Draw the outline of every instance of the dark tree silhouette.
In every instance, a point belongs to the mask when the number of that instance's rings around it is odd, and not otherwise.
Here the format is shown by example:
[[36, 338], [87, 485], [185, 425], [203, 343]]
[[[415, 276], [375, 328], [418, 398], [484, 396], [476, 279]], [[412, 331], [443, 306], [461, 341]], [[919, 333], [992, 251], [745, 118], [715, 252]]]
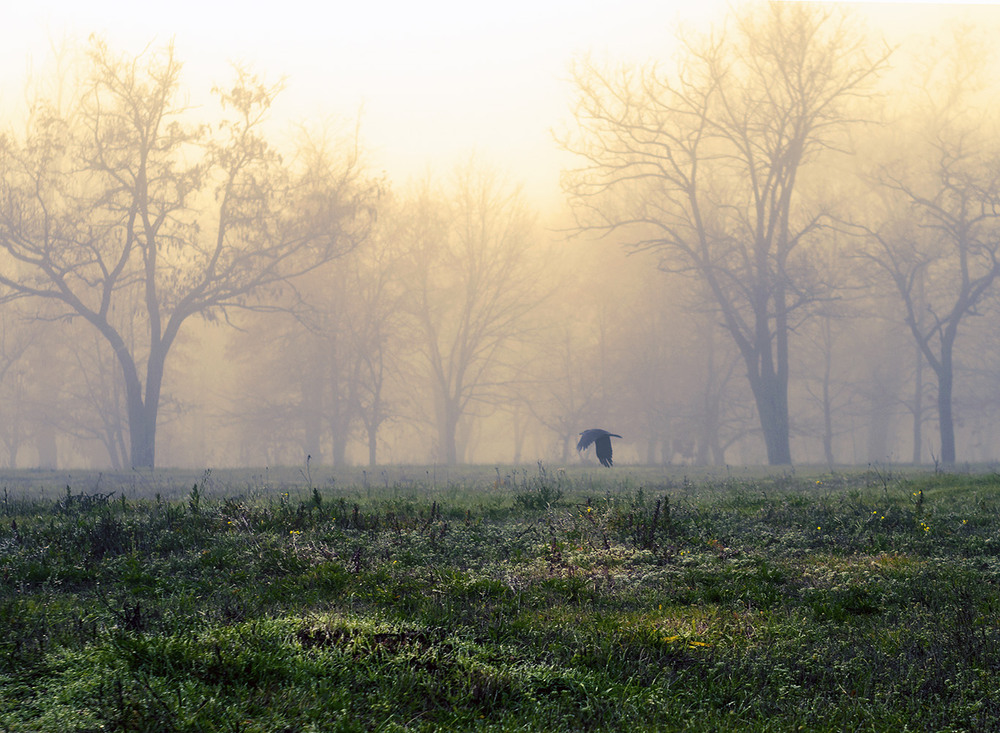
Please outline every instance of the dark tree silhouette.
[[886, 61], [887, 54], [872, 59], [864, 52], [863, 39], [828, 11], [820, 11], [801, 4], [768, 3], [752, 14], [737, 16], [728, 27], [700, 43], [685, 43], [685, 60], [673, 75], [655, 65], [610, 74], [587, 62], [576, 69], [578, 131], [563, 137], [563, 147], [580, 156], [584, 164], [564, 177], [582, 231], [622, 235], [631, 248], [657, 250], [662, 270], [696, 276], [705, 286], [744, 361], [771, 465], [791, 463], [788, 399], [790, 336], [810, 305], [827, 295], [823, 272], [815, 267], [810, 252], [825, 206], [802, 197], [797, 186], [802, 170], [844, 145], [843, 130]]
[[870, 216], [871, 223], [853, 223], [872, 245], [861, 253], [877, 265], [876, 271], [893, 285], [903, 307], [904, 320], [923, 358], [937, 376], [937, 400], [941, 464], [952, 465], [957, 460], [953, 392], [956, 374], [955, 353], [961, 327], [978, 314], [993, 292], [1000, 275], [1000, 146], [996, 143], [1000, 111], [992, 101], [991, 81], [987, 74], [988, 45], [960, 28], [949, 53], [931, 59], [924, 84], [916, 87], [923, 102], [892, 125], [892, 135], [905, 141], [905, 152], [875, 168], [874, 177], [883, 210]]
[[[132, 466], [154, 467], [156, 427], [166, 360], [181, 328], [192, 317], [228, 319], [231, 309], [260, 307], [290, 282], [350, 250], [365, 233], [373, 214], [376, 186], [361, 175], [355, 148], [332, 165], [302, 155], [287, 163], [262, 134], [262, 126], [280, 86], [268, 86], [241, 68], [233, 87], [217, 90], [223, 116], [211, 124], [193, 124], [190, 111], [181, 105], [180, 64], [170, 47], [131, 58], [115, 56], [100, 39], [92, 41], [87, 77], [65, 109], [41, 99], [34, 107], [26, 134], [0, 136], [0, 250], [5, 256], [0, 271], [3, 297], [45, 299], [62, 307], [65, 317], [89, 322], [108, 343], [116, 357], [125, 388]], [[132, 341], [119, 324], [124, 312], [129, 328], [145, 336]]]
[[406, 253], [406, 305], [413, 319], [413, 332], [420, 357], [416, 361], [433, 395], [433, 416], [439, 458], [451, 466], [464, 459], [469, 419], [508, 400], [513, 379], [512, 354], [528, 335], [529, 316], [543, 299], [546, 289], [532, 260], [536, 239], [534, 215], [519, 188], [506, 185], [496, 174], [472, 160], [458, 167], [450, 190], [440, 191], [425, 184], [408, 206], [412, 213], [399, 238]]

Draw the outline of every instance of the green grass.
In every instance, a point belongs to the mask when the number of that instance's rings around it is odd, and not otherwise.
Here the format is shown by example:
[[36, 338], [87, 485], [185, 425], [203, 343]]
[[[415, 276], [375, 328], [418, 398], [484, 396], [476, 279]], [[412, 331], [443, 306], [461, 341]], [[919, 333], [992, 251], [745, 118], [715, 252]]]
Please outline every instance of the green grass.
[[673, 475], [652, 469], [548, 471], [410, 469], [374, 475], [233, 474], [79, 477], [77, 489], [58, 476], [12, 476], [0, 502], [0, 731], [695, 730], [931, 731], [1000, 729], [1000, 480], [996, 473], [937, 475], [869, 470], [835, 474]]

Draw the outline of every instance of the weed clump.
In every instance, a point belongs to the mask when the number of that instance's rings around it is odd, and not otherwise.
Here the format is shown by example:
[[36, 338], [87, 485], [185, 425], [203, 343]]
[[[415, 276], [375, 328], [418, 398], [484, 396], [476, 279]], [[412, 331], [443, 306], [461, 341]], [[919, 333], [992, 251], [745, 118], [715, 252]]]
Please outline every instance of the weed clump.
[[522, 510], [531, 511], [543, 510], [556, 505], [562, 499], [563, 494], [558, 477], [551, 476], [540, 461], [536, 475], [530, 477], [525, 470], [518, 476], [517, 474], [505, 476], [501, 483], [499, 467], [497, 470], [497, 484], [514, 489], [513, 499], [515, 507]]

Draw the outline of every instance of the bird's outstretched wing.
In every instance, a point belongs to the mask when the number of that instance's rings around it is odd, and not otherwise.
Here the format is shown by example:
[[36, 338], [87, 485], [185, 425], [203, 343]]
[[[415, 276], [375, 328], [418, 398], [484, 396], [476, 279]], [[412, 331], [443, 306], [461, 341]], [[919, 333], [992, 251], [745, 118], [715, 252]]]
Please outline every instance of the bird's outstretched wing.
[[577, 445], [577, 450], [580, 451], [586, 450], [591, 444], [595, 444], [595, 451], [598, 458], [602, 465], [609, 467], [613, 466], [612, 455], [611, 437], [621, 438], [621, 436], [602, 429], [589, 429], [580, 433], [580, 439]]
[[577, 450], [580, 451], [586, 450], [593, 442], [606, 433], [606, 431], [599, 429], [589, 429], [580, 433], [580, 438], [577, 445]]
[[603, 435], [595, 440], [595, 448], [596, 454], [601, 464], [606, 467], [613, 467], [612, 452], [612, 445], [609, 435]]

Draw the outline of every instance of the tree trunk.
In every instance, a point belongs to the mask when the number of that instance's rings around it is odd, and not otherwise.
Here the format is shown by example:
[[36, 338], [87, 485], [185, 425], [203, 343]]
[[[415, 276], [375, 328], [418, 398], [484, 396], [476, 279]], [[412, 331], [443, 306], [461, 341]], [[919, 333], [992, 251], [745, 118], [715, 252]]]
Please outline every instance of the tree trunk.
[[953, 372], [950, 350], [942, 359], [940, 371], [938, 377], [938, 408], [941, 449], [940, 462], [946, 466], [954, 465], [956, 458], [956, 448], [952, 407], [952, 396]]
[[827, 384], [824, 384], [824, 422], [823, 441], [824, 455], [827, 466], [832, 470], [835, 462], [834, 458], [833, 447], [832, 412], [828, 394], [829, 388]]
[[342, 396], [333, 394], [330, 406], [327, 410], [329, 418], [327, 422], [331, 432], [331, 461], [334, 466], [344, 465], [346, 461], [346, 452], [350, 439], [350, 407]]
[[[756, 248], [758, 280], [753, 300], [754, 323], [752, 340], [743, 339], [741, 349], [758, 412], [766, 448], [768, 465], [791, 465], [788, 405], [788, 328], [783, 287], [770, 281], [763, 275], [769, 271], [768, 250], [764, 243], [759, 243]], [[771, 323], [771, 303], [775, 312], [773, 330]]]
[[449, 466], [457, 465], [457, 451], [455, 431], [454, 425], [450, 430], [446, 429], [440, 436], [441, 444], [441, 457], [444, 463]]
[[42, 469], [54, 469], [58, 468], [58, 454], [55, 430], [51, 422], [47, 419], [45, 419], [36, 437], [36, 443], [38, 454], [38, 467]]
[[714, 325], [709, 324], [712, 329], [708, 334], [704, 386], [702, 396], [702, 410], [701, 435], [698, 441], [696, 461], [697, 465], [722, 465], [722, 452], [720, 442], [720, 430], [722, 414], [721, 399], [724, 379], [718, 374], [715, 356], [715, 338]]
[[831, 331], [830, 319], [826, 318], [823, 324], [824, 346], [824, 363], [822, 387], [823, 427], [823, 440], [824, 456], [828, 467], [832, 470], [834, 465], [833, 440], [833, 419], [832, 414], [833, 410], [831, 392], [832, 370], [832, 356], [834, 345], [834, 341]]
[[155, 410], [151, 413], [140, 400], [138, 405], [130, 405], [129, 416], [130, 452], [131, 464], [133, 468], [153, 468], [155, 464], [155, 449], [156, 415]]
[[457, 437], [459, 420], [461, 411], [450, 396], [445, 390], [444, 380], [439, 378], [438, 380], [441, 384], [436, 391], [435, 404], [436, 423], [438, 444], [437, 448], [438, 460], [450, 466], [457, 465], [458, 457], [458, 444]]
[[912, 411], [913, 417], [913, 432], [912, 461], [914, 465], [920, 465], [922, 461], [922, 434], [923, 412], [923, 374], [924, 356], [918, 345], [916, 351], [916, 360], [914, 394], [914, 398]]
[[155, 463], [156, 405], [151, 412], [144, 401], [137, 374], [131, 360], [121, 359], [125, 379], [129, 437], [129, 461], [132, 468], [153, 468]]
[[98, 325], [111, 343], [119, 360], [125, 382], [130, 446], [129, 460], [133, 468], [153, 468], [155, 464], [155, 444], [157, 419], [166, 350], [170, 347], [168, 343], [161, 341], [162, 349], [152, 349], [147, 363], [146, 386], [144, 395], [135, 364], [128, 350], [118, 334], [108, 326]]
[[368, 429], [368, 446], [369, 466], [374, 468], [377, 464], [377, 429]]
[[368, 449], [368, 465], [374, 468], [377, 464], [377, 438], [379, 428], [384, 419], [382, 412], [381, 405], [380, 390], [376, 389], [369, 412], [364, 409], [359, 409], [359, 416], [366, 430]]
[[445, 406], [438, 425], [439, 459], [448, 466], [453, 466], [457, 464], [457, 419], [453, 419], [452, 412], [449, 406]]
[[886, 388], [872, 395], [868, 428], [866, 459], [869, 463], [880, 463], [891, 459], [890, 438], [892, 404], [891, 393]]
[[769, 465], [791, 465], [787, 395], [787, 386], [774, 374], [751, 380], [751, 385], [757, 407], [764, 438]]
[[332, 465], [337, 466], [341, 466], [346, 465], [346, 450], [348, 441], [347, 436], [340, 432], [333, 436], [331, 457]]

